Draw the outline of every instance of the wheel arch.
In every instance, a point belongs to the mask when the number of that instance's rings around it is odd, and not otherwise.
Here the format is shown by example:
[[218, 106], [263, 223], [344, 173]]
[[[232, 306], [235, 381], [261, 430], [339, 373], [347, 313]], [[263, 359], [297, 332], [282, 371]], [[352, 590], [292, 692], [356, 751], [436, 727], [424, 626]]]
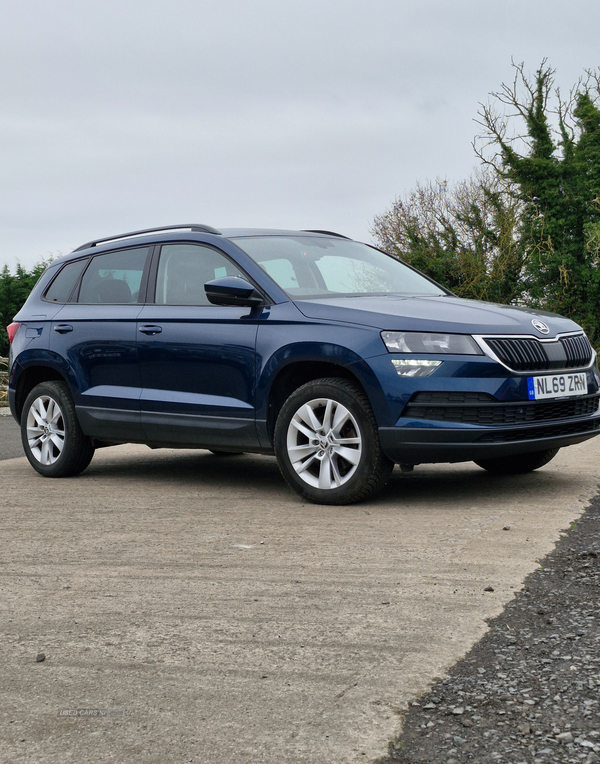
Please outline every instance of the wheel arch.
[[303, 360], [290, 362], [279, 371], [273, 380], [269, 391], [267, 405], [267, 429], [270, 440], [273, 441], [276, 420], [280, 409], [287, 398], [297, 389], [308, 382], [323, 378], [341, 378], [354, 382], [362, 392], [369, 397], [364, 385], [361, 381], [348, 367], [327, 361], [311, 361]]
[[24, 404], [27, 397], [31, 391], [40, 383], [50, 381], [62, 381], [68, 384], [66, 377], [55, 368], [51, 366], [47, 366], [43, 365], [35, 365], [24, 368], [19, 376], [15, 390], [15, 411], [18, 421], [20, 422]]

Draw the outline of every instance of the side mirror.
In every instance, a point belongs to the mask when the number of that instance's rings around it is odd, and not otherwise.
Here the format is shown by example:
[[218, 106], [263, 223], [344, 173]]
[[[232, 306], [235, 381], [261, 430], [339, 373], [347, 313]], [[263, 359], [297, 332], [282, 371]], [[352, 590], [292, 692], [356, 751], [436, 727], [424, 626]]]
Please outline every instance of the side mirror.
[[263, 298], [253, 286], [243, 278], [232, 276], [228, 276], [208, 281], [204, 286], [207, 297], [210, 303], [222, 306], [245, 306], [252, 307], [260, 305], [264, 303]]

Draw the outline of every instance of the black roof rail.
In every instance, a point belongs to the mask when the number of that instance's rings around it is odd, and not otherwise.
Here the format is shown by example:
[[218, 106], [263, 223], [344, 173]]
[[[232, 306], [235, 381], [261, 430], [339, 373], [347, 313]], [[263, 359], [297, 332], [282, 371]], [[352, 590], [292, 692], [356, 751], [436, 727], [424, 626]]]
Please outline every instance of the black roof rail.
[[326, 230], [303, 229], [303, 232], [306, 232], [320, 234], [330, 235], [341, 238], [351, 240], [350, 237], [334, 232]]
[[221, 235], [221, 232], [210, 226], [202, 224], [176, 224], [140, 230], [124, 233], [117, 235], [94, 240], [86, 243], [73, 250], [75, 252], [96, 246], [96, 245], [110, 241], [132, 237], [140, 235], [164, 231], [180, 229], [189, 229], [194, 232], [200, 232]]

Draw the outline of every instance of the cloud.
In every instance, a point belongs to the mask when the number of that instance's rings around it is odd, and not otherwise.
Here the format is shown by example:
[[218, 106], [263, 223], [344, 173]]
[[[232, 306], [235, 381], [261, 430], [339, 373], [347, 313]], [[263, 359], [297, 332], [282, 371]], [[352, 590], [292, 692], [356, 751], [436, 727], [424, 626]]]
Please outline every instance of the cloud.
[[478, 103], [511, 76], [510, 59], [525, 60], [533, 70], [547, 54], [567, 89], [596, 59], [599, 6], [586, 0], [577, 4], [578, 14], [565, 14], [564, 2], [506, 0], [501, 5], [472, 0], [375, 1], [371, 2], [307, 0], [300, 5], [271, 0], [172, 0], [168, 3], [132, 0], [43, 1], [4, 4], [0, 41], [0, 194], [1, 261], [30, 264], [48, 252], [65, 251], [96, 235], [170, 222], [196, 220], [224, 226], [324, 227], [367, 240], [370, 220], [418, 180], [437, 176], [457, 178], [467, 175], [476, 161], [470, 146]]

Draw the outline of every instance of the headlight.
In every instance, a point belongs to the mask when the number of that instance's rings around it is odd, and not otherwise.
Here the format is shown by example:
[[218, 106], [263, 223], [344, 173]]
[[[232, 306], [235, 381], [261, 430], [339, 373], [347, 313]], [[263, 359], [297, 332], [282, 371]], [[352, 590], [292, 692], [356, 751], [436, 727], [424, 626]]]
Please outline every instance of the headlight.
[[436, 333], [406, 332], [382, 331], [381, 336], [389, 352], [396, 353], [419, 353], [467, 355], [484, 355], [471, 336], [458, 334]]

